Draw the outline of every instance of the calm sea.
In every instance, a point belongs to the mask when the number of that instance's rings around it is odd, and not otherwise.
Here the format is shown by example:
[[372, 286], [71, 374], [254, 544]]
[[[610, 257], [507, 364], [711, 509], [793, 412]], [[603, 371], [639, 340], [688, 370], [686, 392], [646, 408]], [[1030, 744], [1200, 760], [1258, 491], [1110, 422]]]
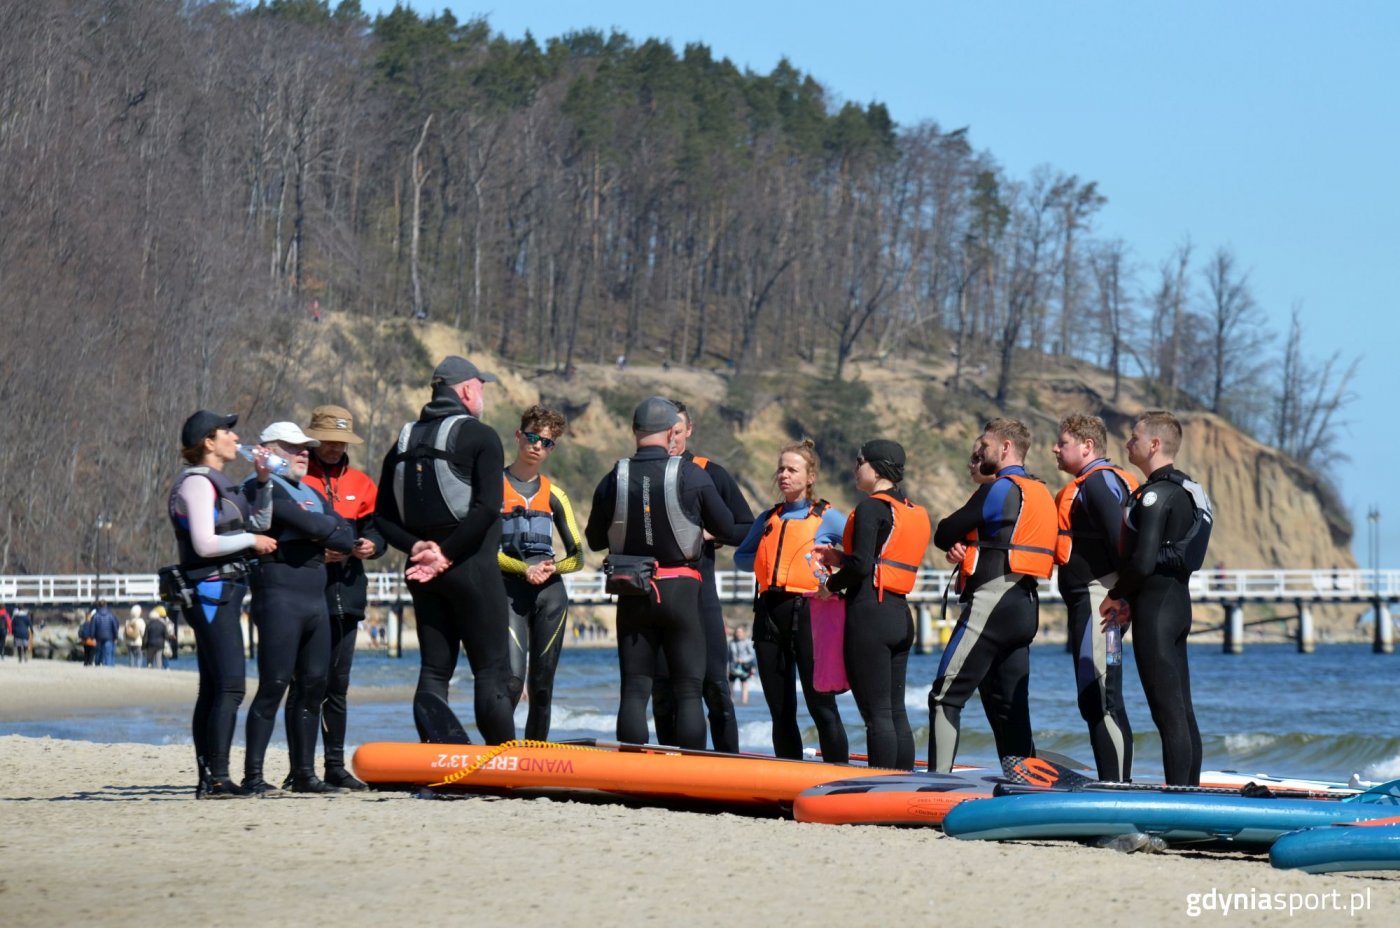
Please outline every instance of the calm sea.
[[[1191, 648], [1194, 701], [1204, 741], [1205, 768], [1346, 780], [1355, 771], [1371, 779], [1400, 778], [1400, 729], [1386, 714], [1400, 703], [1400, 655], [1374, 655], [1368, 645], [1320, 645], [1315, 654], [1303, 655], [1286, 645], [1250, 645], [1242, 655], [1224, 655], [1216, 645]], [[618, 681], [615, 651], [605, 649], [566, 649], [558, 671], [551, 737], [614, 739]], [[351, 745], [372, 741], [417, 740], [407, 699], [417, 675], [417, 654], [394, 660], [376, 652], [361, 652], [355, 659], [349, 738]], [[0, 733], [106, 742], [189, 743], [188, 707], [88, 711], [63, 720], [0, 724]], [[1060, 646], [1032, 649], [1032, 717], [1038, 747], [1093, 762], [1086, 732], [1077, 710], [1070, 658]], [[1160, 776], [1160, 747], [1140, 688], [1129, 645], [1124, 661], [1130, 718], [1135, 732], [1135, 775], [1141, 778]], [[928, 728], [927, 694], [939, 659], [937, 653], [911, 657], [907, 703], [922, 758], [926, 755]], [[771, 728], [762, 693], [755, 678], [748, 705], [737, 705], [742, 749], [771, 753]], [[981, 706], [974, 700], [964, 711], [959, 762], [990, 763], [996, 755]], [[455, 710], [473, 732], [469, 674], [464, 658], [451, 694]], [[849, 693], [838, 699], [854, 752], [864, 751], [864, 729]], [[803, 713], [806, 741], [815, 747], [815, 730]], [[175, 672], [193, 671], [192, 655], [177, 662]], [[515, 716], [522, 731], [526, 708], [523, 704]]]

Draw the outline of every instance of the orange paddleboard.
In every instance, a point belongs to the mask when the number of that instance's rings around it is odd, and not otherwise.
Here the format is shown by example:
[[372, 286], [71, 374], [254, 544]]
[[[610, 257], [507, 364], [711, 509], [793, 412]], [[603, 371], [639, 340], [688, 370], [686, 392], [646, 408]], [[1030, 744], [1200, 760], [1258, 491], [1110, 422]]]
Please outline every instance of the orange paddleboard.
[[757, 806], [790, 804], [798, 794], [816, 785], [844, 779], [875, 777], [900, 773], [863, 767], [767, 757], [687, 751], [656, 746], [617, 745], [604, 742], [593, 745], [512, 742], [499, 746], [416, 743], [368, 743], [355, 750], [352, 765], [356, 775], [370, 785], [431, 786], [468, 790], [567, 790], [598, 791], [638, 798], [706, 801], [725, 804]]

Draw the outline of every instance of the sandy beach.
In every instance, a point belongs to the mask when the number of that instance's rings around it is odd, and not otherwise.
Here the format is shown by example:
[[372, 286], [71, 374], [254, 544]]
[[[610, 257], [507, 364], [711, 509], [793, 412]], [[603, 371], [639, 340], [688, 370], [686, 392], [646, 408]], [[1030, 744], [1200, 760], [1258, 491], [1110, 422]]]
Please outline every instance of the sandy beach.
[[[635, 924], [735, 925], [783, 920], [802, 925], [865, 926], [912, 920], [995, 926], [1031, 919], [1049, 924], [1222, 922], [1234, 925], [1393, 925], [1400, 916], [1400, 876], [1312, 876], [1273, 870], [1264, 856], [1225, 851], [1174, 850], [1160, 855], [1129, 855], [1071, 844], [961, 842], [929, 830], [807, 825], [785, 820], [541, 799], [461, 798], [427, 801], [402, 792], [313, 797], [282, 793], [255, 800], [195, 802], [191, 747], [100, 743], [0, 736], [0, 912], [6, 925], [143, 925], [167, 919], [231, 926], [292, 922], [345, 925], [503, 923], [514, 925]], [[0, 722], [60, 716], [67, 709], [189, 702], [193, 697], [194, 675], [6, 661], [0, 664]], [[1253, 910], [1210, 910], [1211, 894], [1242, 894]], [[267, 759], [270, 773], [286, 770], [286, 754], [273, 750]], [[1312, 906], [1299, 912], [1263, 910], [1265, 904]]]

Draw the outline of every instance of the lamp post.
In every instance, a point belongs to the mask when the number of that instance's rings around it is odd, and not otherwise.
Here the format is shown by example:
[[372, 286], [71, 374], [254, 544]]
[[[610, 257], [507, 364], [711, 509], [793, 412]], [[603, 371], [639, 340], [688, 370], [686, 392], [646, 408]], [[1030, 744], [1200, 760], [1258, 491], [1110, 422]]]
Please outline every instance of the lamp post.
[[102, 598], [100, 589], [102, 580], [104, 550], [103, 546], [105, 533], [113, 527], [113, 523], [106, 513], [101, 513], [97, 518], [95, 525], [96, 532], [95, 541], [96, 578], [94, 593], [94, 606]]

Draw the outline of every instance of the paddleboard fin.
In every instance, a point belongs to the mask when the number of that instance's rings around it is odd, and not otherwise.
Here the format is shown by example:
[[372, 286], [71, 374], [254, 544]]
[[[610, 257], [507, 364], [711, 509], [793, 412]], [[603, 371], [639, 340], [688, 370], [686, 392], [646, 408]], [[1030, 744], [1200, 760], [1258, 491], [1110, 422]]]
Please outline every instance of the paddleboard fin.
[[472, 744], [471, 740], [463, 726], [444, 698], [436, 694], [426, 693], [418, 693], [414, 695], [413, 706], [414, 719], [421, 741], [425, 743], [460, 744]]

